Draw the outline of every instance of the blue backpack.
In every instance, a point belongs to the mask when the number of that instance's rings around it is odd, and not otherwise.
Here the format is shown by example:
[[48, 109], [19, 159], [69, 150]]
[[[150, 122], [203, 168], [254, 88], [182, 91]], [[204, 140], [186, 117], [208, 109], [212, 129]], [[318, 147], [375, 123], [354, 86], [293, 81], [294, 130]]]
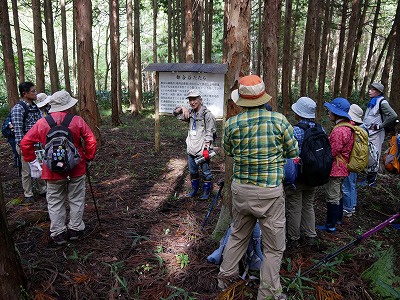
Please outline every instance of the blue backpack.
[[[6, 139], [11, 139], [15, 138], [14, 128], [13, 128], [11, 120], [11, 111], [7, 116], [2, 125], [2, 133], [3, 137], [8, 138]], [[19, 104], [23, 107], [25, 111], [23, 117], [24, 121], [27, 117], [28, 113], [28, 108], [25, 102], [21, 100], [16, 104]]]

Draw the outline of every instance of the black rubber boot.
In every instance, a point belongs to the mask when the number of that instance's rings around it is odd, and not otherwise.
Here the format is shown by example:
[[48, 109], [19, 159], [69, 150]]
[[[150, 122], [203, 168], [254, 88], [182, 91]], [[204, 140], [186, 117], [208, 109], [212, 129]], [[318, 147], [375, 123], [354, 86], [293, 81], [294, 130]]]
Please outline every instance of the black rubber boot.
[[339, 211], [339, 204], [337, 204], [327, 203], [327, 217], [325, 225], [320, 226], [316, 226], [316, 229], [325, 231], [331, 233], [335, 233], [336, 231], [336, 224], [338, 219]]

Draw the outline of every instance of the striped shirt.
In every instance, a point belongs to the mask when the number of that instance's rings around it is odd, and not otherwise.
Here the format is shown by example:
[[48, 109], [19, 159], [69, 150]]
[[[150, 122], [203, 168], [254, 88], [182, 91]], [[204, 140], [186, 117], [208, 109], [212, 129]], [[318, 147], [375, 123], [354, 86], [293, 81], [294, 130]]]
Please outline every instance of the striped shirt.
[[17, 103], [11, 110], [11, 123], [13, 124], [15, 135], [15, 140], [18, 145], [23, 137], [33, 126], [39, 119], [43, 117], [42, 113], [35, 103], [30, 104], [26, 101], [22, 99], [28, 106], [28, 113], [26, 119], [24, 119], [25, 110], [23, 106]]
[[284, 175], [284, 165], [287, 158], [296, 158], [299, 154], [299, 150], [297, 141], [293, 135], [293, 128], [287, 120], [285, 116], [280, 113], [268, 111], [261, 107], [251, 108], [243, 107], [243, 111], [239, 114], [228, 119], [225, 125], [223, 141], [223, 147], [227, 155], [234, 158], [233, 180], [239, 183], [246, 184], [251, 184], [271, 188], [281, 185]]

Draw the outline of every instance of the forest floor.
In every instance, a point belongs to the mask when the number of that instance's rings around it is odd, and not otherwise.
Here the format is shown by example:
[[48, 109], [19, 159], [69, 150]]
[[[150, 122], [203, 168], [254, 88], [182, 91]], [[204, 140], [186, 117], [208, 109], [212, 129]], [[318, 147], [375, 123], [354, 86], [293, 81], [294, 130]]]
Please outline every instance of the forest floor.
[[[11, 149], [3, 138], [0, 142], [1, 167], [0, 172], [10, 231], [20, 254], [23, 267], [29, 280], [28, 293], [31, 299], [249, 299], [254, 299], [257, 292], [257, 281], [246, 281], [236, 287], [230, 295], [217, 290], [218, 266], [208, 262], [207, 258], [220, 244], [211, 238], [221, 207], [221, 201], [216, 205], [205, 228], [201, 230], [201, 224], [218, 189], [216, 184], [209, 200], [205, 201], [185, 197], [190, 185], [189, 175], [186, 165], [185, 144], [186, 124], [166, 116], [161, 117], [161, 153], [154, 153], [154, 119], [148, 116], [134, 117], [123, 115], [124, 124], [117, 129], [111, 126], [109, 117], [105, 117], [101, 126], [102, 144], [90, 169], [90, 180], [87, 184], [86, 203], [84, 218], [86, 229], [82, 239], [58, 247], [49, 239], [49, 223], [45, 199], [37, 196], [34, 204], [27, 206], [21, 205], [23, 194], [20, 180], [13, 165]], [[285, 251], [281, 271], [282, 283], [290, 299], [385, 299], [360, 275], [390, 249], [394, 249], [394, 273], [399, 275], [400, 258], [399, 231], [389, 225], [355, 247], [344, 252], [307, 275], [294, 280], [297, 272], [308, 268], [328, 254], [353, 241], [357, 237], [395, 214], [399, 207], [399, 177], [382, 173], [375, 187], [359, 187], [358, 192], [359, 204], [355, 215], [345, 219], [336, 234], [318, 233], [318, 244], [314, 246], [303, 246]], [[224, 179], [223, 149], [216, 147], [218, 155], [211, 161], [215, 184]], [[326, 213], [324, 195], [319, 188], [315, 203], [316, 219], [318, 224], [323, 224]], [[400, 280], [393, 275], [387, 289], [398, 287]], [[97, 209], [101, 223], [96, 218]]]

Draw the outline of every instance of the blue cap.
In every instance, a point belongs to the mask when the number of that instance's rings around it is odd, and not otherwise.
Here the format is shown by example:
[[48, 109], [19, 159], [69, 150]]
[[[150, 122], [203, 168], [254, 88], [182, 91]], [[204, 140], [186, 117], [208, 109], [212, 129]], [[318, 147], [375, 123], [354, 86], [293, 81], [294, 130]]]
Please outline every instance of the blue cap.
[[350, 120], [351, 120], [351, 118], [348, 113], [350, 109], [350, 104], [348, 100], [344, 98], [335, 98], [334, 100], [329, 103], [330, 102], [325, 102], [324, 105], [326, 107], [334, 114], [340, 116], [344, 117]]

